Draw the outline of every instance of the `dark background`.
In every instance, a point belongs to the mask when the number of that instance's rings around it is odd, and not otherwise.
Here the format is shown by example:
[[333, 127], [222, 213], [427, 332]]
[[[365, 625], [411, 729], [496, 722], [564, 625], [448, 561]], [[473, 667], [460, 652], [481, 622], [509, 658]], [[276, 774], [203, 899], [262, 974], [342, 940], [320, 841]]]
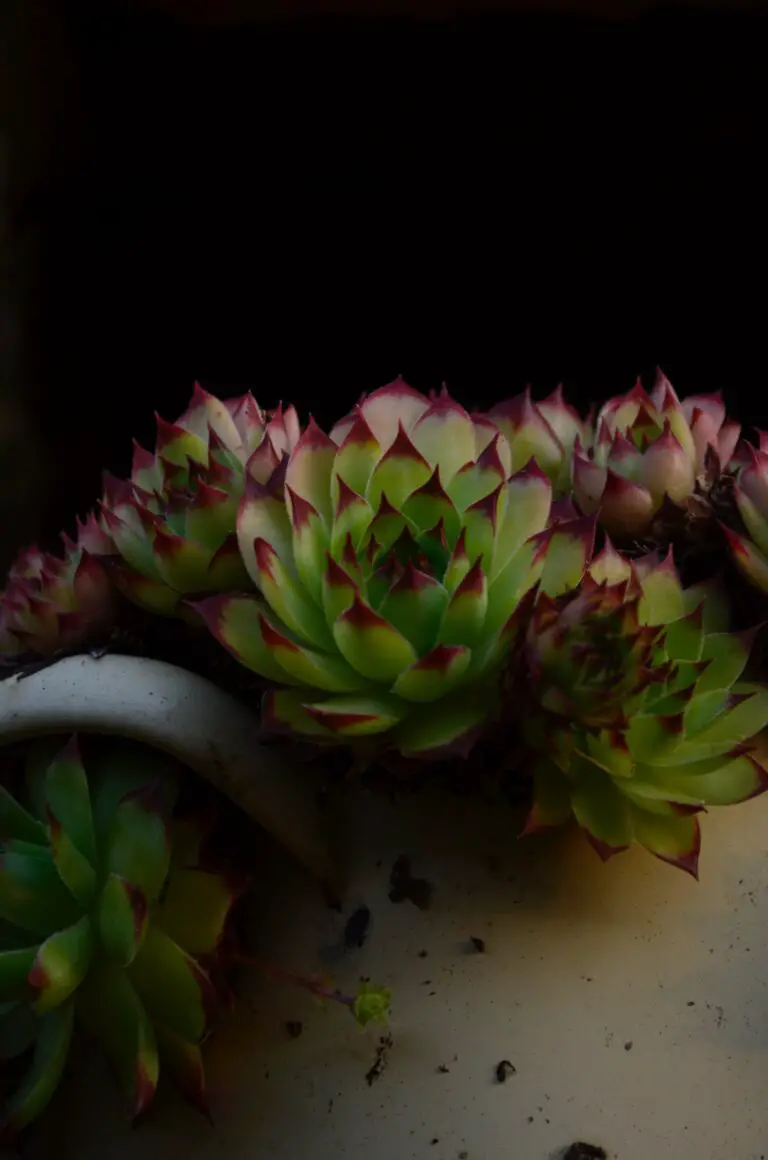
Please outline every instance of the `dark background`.
[[250, 388], [265, 407], [289, 399], [325, 423], [399, 372], [423, 390], [446, 382], [465, 405], [479, 407], [531, 384], [542, 395], [561, 381], [579, 405], [622, 391], [660, 363], [681, 394], [722, 389], [744, 423], [768, 426], [765, 390], [765, 218], [766, 18], [761, 14], [672, 7], [612, 20], [592, 16], [508, 13], [358, 19], [330, 16], [221, 27], [119, 5], [75, 5], [68, 16], [81, 125], [75, 160], [47, 196], [52, 225], [44, 253], [39, 326], [44, 402], [40, 416], [51, 482], [43, 511], [42, 534], [49, 538], [97, 497], [101, 467], [128, 470], [131, 436], [152, 442], [154, 409], [173, 419], [183, 409], [195, 378], [214, 391], [232, 394]]

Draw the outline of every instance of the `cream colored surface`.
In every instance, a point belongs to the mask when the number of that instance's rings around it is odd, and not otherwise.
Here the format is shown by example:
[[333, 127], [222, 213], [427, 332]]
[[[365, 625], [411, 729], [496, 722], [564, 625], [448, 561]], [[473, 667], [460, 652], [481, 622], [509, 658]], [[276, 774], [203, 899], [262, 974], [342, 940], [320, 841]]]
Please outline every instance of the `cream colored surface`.
[[[514, 841], [516, 819], [496, 807], [420, 794], [397, 803], [351, 790], [344, 807], [351, 862], [348, 910], [363, 900], [374, 914], [369, 941], [334, 965], [340, 985], [352, 986], [360, 973], [394, 988], [389, 1066], [371, 1087], [365, 1081], [381, 1031], [360, 1032], [343, 1010], [321, 1010], [305, 995], [252, 974], [242, 981], [238, 1011], [227, 1020], [207, 1053], [215, 1129], [168, 1095], [144, 1125], [132, 1130], [124, 1123], [119, 1099], [97, 1060], [85, 1061], [79, 1084], [68, 1085], [30, 1154], [78, 1160], [252, 1160], [551, 1160], [576, 1139], [600, 1144], [618, 1160], [757, 1160], [768, 1155], [768, 798], [706, 816], [700, 883], [636, 850], [603, 866], [576, 833]], [[344, 920], [324, 909], [312, 883], [278, 854], [253, 900], [254, 949], [295, 970], [316, 971], [334, 958], [320, 950], [339, 941]], [[414, 874], [427, 876], [436, 889], [432, 909], [421, 913], [409, 901], [395, 905], [387, 899], [390, 864], [402, 852], [412, 855]], [[504, 1058], [518, 1070], [503, 1085], [495, 1081], [494, 1068]], [[283, 1026], [287, 1019], [303, 1021], [302, 1037], [291, 1040]], [[470, 935], [486, 939], [486, 954], [469, 949]]]

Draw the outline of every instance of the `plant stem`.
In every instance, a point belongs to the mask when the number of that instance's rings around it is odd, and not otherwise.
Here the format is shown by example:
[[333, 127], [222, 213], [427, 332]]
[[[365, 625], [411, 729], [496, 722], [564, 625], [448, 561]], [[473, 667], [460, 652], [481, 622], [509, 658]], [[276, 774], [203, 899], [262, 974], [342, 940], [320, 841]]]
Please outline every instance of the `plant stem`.
[[237, 954], [234, 961], [240, 965], [249, 966], [259, 970], [264, 974], [272, 978], [289, 983], [302, 988], [320, 999], [329, 999], [340, 1003], [352, 1009], [355, 1002], [354, 997], [345, 995], [340, 991], [329, 988], [316, 978], [302, 976], [288, 969], [273, 965], [251, 956], [241, 954]]

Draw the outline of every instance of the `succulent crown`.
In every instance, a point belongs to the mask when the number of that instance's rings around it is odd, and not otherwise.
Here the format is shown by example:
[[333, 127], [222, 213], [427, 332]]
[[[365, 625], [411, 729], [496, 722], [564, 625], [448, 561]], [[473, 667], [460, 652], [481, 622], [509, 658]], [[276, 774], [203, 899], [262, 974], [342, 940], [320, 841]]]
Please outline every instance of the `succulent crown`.
[[250, 477], [237, 519], [241, 557], [261, 597], [219, 596], [195, 604], [217, 638], [242, 662], [278, 687], [266, 694], [265, 715], [270, 724], [330, 742], [382, 735], [404, 753], [430, 752], [467, 738], [493, 709], [495, 677], [505, 652], [507, 623], [522, 595], [537, 581], [555, 593], [578, 583], [591, 550], [593, 522], [577, 520], [547, 528], [552, 499], [552, 484], [534, 464], [510, 476], [511, 452], [505, 437], [490, 419], [470, 415], [445, 392], [430, 400], [400, 380], [368, 396], [326, 436], [312, 420], [294, 449], [267, 484]]

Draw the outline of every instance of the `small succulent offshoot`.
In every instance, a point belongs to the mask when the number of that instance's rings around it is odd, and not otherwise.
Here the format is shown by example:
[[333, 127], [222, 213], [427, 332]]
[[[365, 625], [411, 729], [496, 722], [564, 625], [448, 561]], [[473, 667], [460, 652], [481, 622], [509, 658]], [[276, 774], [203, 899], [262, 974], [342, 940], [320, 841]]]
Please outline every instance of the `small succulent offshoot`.
[[248, 477], [263, 484], [271, 477], [285, 453], [297, 444], [300, 424], [294, 408], [278, 408], [271, 416], [261, 410], [251, 394], [223, 402], [197, 385], [187, 411], [173, 424], [157, 418], [158, 434], [154, 455], [136, 444], [130, 480], [119, 480], [107, 475], [101, 506], [101, 526], [111, 541], [110, 574], [125, 596], [148, 611], [165, 615], [178, 615], [183, 598], [191, 595], [248, 588], [251, 584], [239, 553], [235, 529], [236, 510], [244, 489], [247, 463]]
[[637, 842], [658, 857], [696, 875], [700, 845], [698, 814], [709, 806], [738, 803], [768, 789], [768, 773], [748, 743], [768, 722], [768, 689], [742, 678], [755, 634], [725, 632], [725, 612], [715, 593], [702, 588], [682, 589], [671, 554], [663, 560], [653, 553], [630, 563], [608, 544], [590, 566], [579, 591], [556, 600], [539, 594], [521, 631], [521, 642], [511, 662], [510, 680], [515, 691], [510, 707], [521, 712], [520, 726], [534, 761], [534, 801], [527, 832], [575, 818], [603, 859]]
[[498, 677], [508, 649], [507, 625], [522, 596], [536, 583], [555, 596], [578, 584], [591, 553], [595, 522], [580, 518], [550, 526], [553, 484], [534, 463], [512, 475], [508, 440], [490, 419], [470, 415], [446, 393], [429, 399], [400, 380], [368, 396], [326, 436], [313, 421], [267, 483], [250, 475], [238, 514], [237, 531], [243, 561], [259, 595], [217, 595], [193, 604], [216, 638], [242, 663], [272, 684], [263, 701], [263, 719], [269, 728], [305, 736], [317, 742], [353, 744], [372, 739], [409, 757], [463, 752], [498, 706]]
[[759, 432], [759, 442], [757, 447], [745, 441], [740, 444], [734, 498], [744, 528], [738, 531], [722, 523], [723, 530], [727, 539], [732, 559], [741, 573], [756, 589], [768, 594], [768, 433]]
[[650, 394], [638, 382], [634, 389], [605, 403], [598, 414], [591, 442], [587, 445], [577, 438], [572, 459], [572, 490], [578, 506], [583, 513], [597, 513], [601, 526], [618, 542], [645, 537], [666, 500], [685, 508], [697, 491], [697, 483], [706, 474], [708, 454], [716, 453], [718, 469], [728, 466], [740, 436], [740, 425], [726, 418], [725, 406], [719, 394], [691, 396], [681, 400], [661, 371]]
[[76, 542], [63, 535], [64, 552], [61, 558], [32, 547], [21, 552], [9, 571], [4, 589], [0, 594], [0, 658], [16, 657], [29, 654], [42, 657], [86, 643], [110, 625], [114, 615], [113, 588], [96, 554], [108, 548], [108, 540], [90, 518], [83, 524], [79, 524]]

